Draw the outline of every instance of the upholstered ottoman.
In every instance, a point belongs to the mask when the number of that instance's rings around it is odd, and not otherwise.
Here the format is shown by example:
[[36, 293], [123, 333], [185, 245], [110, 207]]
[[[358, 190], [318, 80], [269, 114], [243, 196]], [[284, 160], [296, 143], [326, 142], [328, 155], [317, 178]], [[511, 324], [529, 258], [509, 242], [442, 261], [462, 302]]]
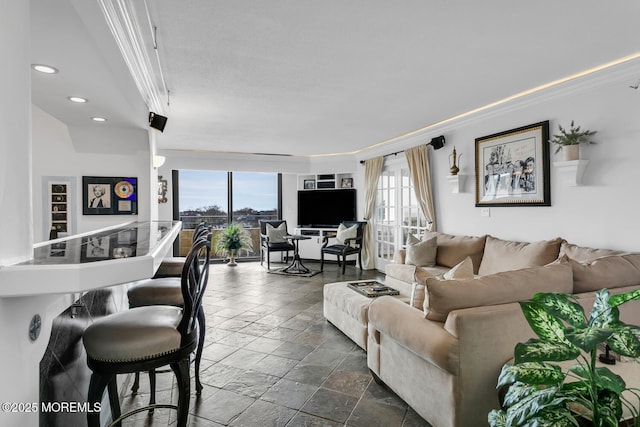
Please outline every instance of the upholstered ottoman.
[[[353, 283], [358, 281], [351, 281], [349, 282], [341, 282], [326, 284], [323, 289], [323, 309], [324, 317], [358, 345], [366, 351], [367, 341], [368, 313], [369, 305], [377, 298], [369, 298], [348, 287], [348, 283]], [[401, 295], [393, 297], [408, 303], [409, 299]]]

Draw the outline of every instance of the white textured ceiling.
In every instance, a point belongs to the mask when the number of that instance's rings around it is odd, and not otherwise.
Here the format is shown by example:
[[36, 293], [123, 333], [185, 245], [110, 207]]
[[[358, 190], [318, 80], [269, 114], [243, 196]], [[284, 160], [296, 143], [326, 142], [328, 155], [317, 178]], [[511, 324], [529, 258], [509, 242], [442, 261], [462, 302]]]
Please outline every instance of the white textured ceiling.
[[[234, 152], [307, 155], [350, 153], [537, 86], [640, 51], [640, 2], [587, 0], [543, 1], [491, 0], [441, 1], [333, 0], [188, 0], [147, 0], [153, 25], [157, 26], [157, 39], [164, 77], [171, 92], [167, 126], [157, 140], [158, 148]], [[32, 0], [33, 62], [47, 62], [61, 68], [59, 87], [50, 80], [34, 75], [33, 102], [65, 122], [77, 124], [86, 118], [78, 117], [78, 108], [57, 99], [64, 94], [85, 93], [93, 99], [92, 105], [114, 116], [107, 124], [146, 128], [146, 118], [134, 96], [135, 86], [126, 77], [124, 64], [114, 60], [116, 49], [97, 6], [81, 0]]]

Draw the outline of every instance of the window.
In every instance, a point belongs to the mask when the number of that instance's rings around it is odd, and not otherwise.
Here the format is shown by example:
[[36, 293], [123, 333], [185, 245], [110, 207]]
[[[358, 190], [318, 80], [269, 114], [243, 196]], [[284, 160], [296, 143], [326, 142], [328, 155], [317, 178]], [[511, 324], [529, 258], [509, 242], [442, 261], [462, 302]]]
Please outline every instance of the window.
[[275, 173], [213, 171], [180, 170], [178, 174], [178, 205], [179, 219], [184, 223], [180, 241], [180, 255], [186, 255], [190, 246], [192, 231], [198, 223], [203, 221], [212, 226], [214, 237], [217, 230], [223, 229], [231, 222], [239, 223], [251, 233], [254, 251], [240, 253], [240, 257], [259, 257], [259, 219], [279, 219], [280, 194], [281, 188], [279, 175]]
[[376, 202], [376, 214], [374, 218], [375, 242], [376, 253], [375, 258], [375, 267], [384, 271], [384, 265], [393, 261], [394, 253], [398, 250], [404, 248], [408, 234], [420, 235], [428, 229], [427, 222], [418, 205], [415, 195], [413, 184], [407, 167], [401, 167], [399, 162], [387, 167], [382, 173], [378, 182], [378, 192]]

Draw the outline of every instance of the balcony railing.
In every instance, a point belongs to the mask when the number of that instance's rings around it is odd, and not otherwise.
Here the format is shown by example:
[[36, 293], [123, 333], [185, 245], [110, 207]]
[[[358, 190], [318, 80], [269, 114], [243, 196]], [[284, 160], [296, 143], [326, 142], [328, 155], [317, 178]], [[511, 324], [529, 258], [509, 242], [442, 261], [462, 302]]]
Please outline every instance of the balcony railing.
[[[204, 222], [212, 228], [212, 238], [215, 243], [217, 233], [222, 232], [228, 223], [228, 217], [225, 215], [198, 215], [196, 216], [181, 216], [180, 219], [183, 224], [183, 228], [180, 233], [179, 238], [179, 256], [186, 256], [192, 243], [193, 233], [197, 224]], [[269, 215], [254, 215], [238, 216], [233, 220], [249, 231], [253, 247], [253, 250], [242, 250], [237, 258], [255, 258], [259, 257], [260, 251], [260, 237], [259, 220], [264, 220], [277, 219], [277, 215], [273, 214]], [[212, 250], [212, 259], [224, 259], [224, 254], [214, 254]]]

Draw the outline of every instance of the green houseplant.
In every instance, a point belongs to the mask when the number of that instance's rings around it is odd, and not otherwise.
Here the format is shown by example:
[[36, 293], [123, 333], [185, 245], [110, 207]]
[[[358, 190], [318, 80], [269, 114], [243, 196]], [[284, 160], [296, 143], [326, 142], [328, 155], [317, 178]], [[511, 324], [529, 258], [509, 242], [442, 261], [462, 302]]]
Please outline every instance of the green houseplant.
[[253, 247], [251, 237], [248, 231], [240, 225], [235, 223], [231, 223], [221, 232], [217, 236], [215, 245], [216, 253], [225, 255], [229, 257], [229, 266], [233, 266], [237, 265], [235, 259], [241, 249], [251, 250]]
[[556, 154], [565, 148], [569, 149], [572, 148], [576, 150], [574, 155], [577, 160], [577, 151], [580, 144], [593, 144], [594, 142], [590, 140], [591, 136], [598, 132], [588, 130], [582, 131], [580, 126], [574, 127], [574, 121], [572, 120], [570, 124], [570, 128], [568, 131], [560, 125], [558, 125], [560, 133], [552, 136], [554, 137], [549, 142], [556, 145]]
[[[503, 403], [504, 409], [490, 411], [488, 418], [491, 427], [516, 426], [578, 426], [577, 415], [569, 409], [568, 404], [576, 404], [585, 409], [587, 417], [595, 427], [618, 426], [624, 407], [628, 408], [634, 417], [633, 426], [640, 426], [638, 403], [630, 402], [621, 395], [623, 391], [628, 390], [640, 399], [640, 389], [627, 388], [623, 379], [607, 368], [596, 366], [598, 346], [605, 343], [619, 355], [636, 358], [640, 355], [639, 327], [625, 324], [619, 320], [619, 306], [627, 301], [640, 299], [640, 290], [611, 296], [606, 288], [597, 292], [593, 307], [588, 318], [573, 296], [564, 294], [546, 293], [536, 294], [532, 300], [520, 303], [524, 316], [538, 338], [517, 344], [514, 351], [515, 359], [513, 365], [505, 363], [498, 380], [498, 387], [508, 387]], [[565, 372], [560, 366], [548, 362], [572, 361], [577, 362]]]

